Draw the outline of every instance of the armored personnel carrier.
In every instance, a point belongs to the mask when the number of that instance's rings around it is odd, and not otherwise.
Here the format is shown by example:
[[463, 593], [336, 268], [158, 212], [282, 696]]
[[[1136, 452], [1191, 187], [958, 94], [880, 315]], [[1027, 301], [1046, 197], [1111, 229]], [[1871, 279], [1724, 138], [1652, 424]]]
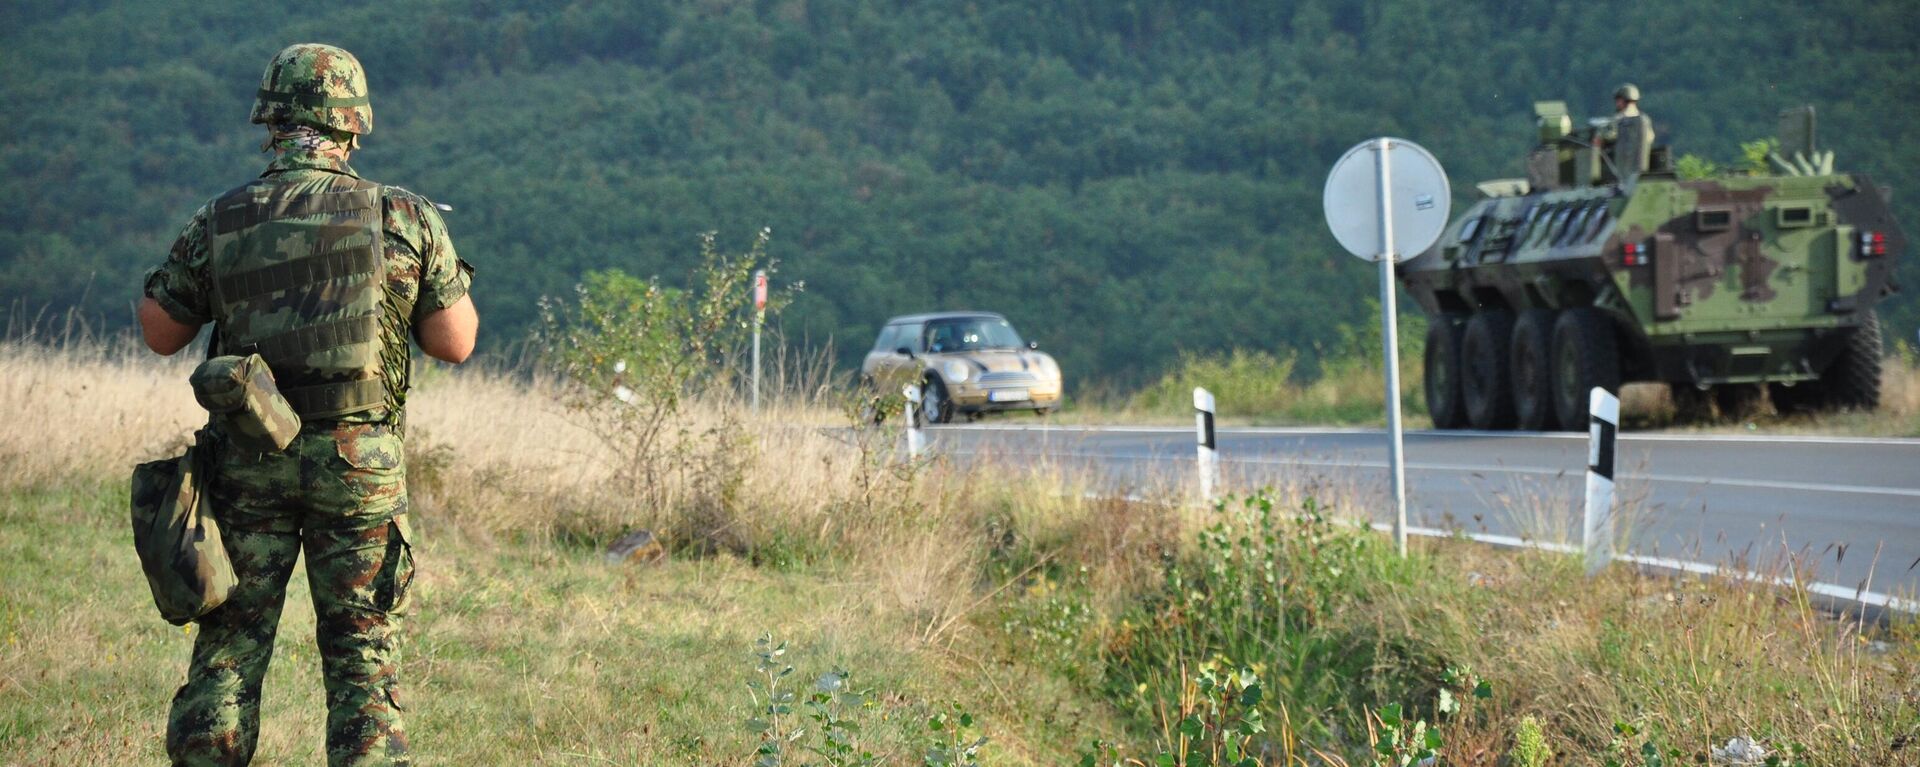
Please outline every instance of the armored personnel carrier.
[[1683, 416], [1749, 411], [1768, 395], [1781, 411], [1877, 407], [1882, 343], [1874, 305], [1896, 291], [1893, 266], [1908, 244], [1888, 208], [1889, 191], [1863, 175], [1833, 172], [1833, 154], [1816, 149], [1812, 107], [1783, 112], [1778, 148], [1769, 154], [1770, 174], [1735, 173], [1688, 179], [1679, 178], [1667, 147], [1651, 147], [1644, 167], [1620, 168], [1595, 140], [1604, 127], [1596, 122], [1576, 133], [1563, 103], [1536, 103], [1542, 139], [1527, 159], [1528, 177], [1481, 183], [1484, 197], [1451, 223], [1431, 249], [1399, 266], [1402, 283], [1430, 317], [1425, 356], [1426, 399], [1436, 428], [1585, 429], [1588, 391], [1596, 385], [1617, 392], [1622, 382], [1667, 382]]

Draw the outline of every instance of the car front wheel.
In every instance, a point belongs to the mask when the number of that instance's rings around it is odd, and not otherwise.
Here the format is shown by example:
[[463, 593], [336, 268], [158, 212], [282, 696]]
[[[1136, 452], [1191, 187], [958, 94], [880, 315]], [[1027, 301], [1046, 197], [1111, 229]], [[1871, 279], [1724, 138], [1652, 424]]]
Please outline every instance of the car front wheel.
[[938, 378], [930, 378], [924, 384], [922, 396], [921, 410], [923, 423], [932, 424], [945, 423], [951, 421], [952, 407], [943, 384]]

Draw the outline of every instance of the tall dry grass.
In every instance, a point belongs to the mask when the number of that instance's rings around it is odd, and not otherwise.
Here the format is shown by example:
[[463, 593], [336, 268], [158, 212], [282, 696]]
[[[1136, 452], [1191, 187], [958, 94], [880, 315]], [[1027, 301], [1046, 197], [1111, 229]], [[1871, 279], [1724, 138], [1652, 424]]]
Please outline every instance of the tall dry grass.
[[[417, 522], [432, 536], [452, 535], [481, 546], [515, 541], [598, 548], [635, 529], [655, 530], [679, 556], [724, 552], [776, 567], [817, 564], [861, 584], [879, 607], [923, 640], [947, 640], [968, 627], [962, 619], [984, 605], [976, 588], [994, 536], [1016, 535], [1022, 547], [1069, 547], [1092, 562], [1104, 560], [1101, 577], [1116, 583], [1141, 583], [1157, 559], [1117, 556], [1141, 546], [1146, 530], [1157, 547], [1178, 533], [1173, 521], [1126, 519], [1111, 503], [1085, 497], [1091, 485], [1070, 466], [1013, 457], [993, 470], [995, 483], [972, 482], [978, 463], [965, 467], [943, 460], [904, 462], [898, 430], [856, 427], [820, 374], [774, 359], [763, 409], [753, 414], [737, 393], [720, 391], [693, 404], [662, 449], [679, 452], [720, 424], [735, 426], [744, 433], [729, 463], [694, 461], [664, 473], [653, 505], [637, 505], [620, 475], [622, 459], [581, 413], [564, 407], [557, 382], [533, 374], [421, 364], [407, 408], [409, 483]], [[186, 380], [198, 357], [160, 358], [129, 345], [56, 348], [26, 343], [0, 344], [0, 416], [11, 427], [0, 431], [0, 489], [27, 490], [79, 479], [126, 476], [134, 463], [178, 453], [205, 419]], [[733, 492], [717, 497], [710, 489], [715, 471], [731, 472]], [[1112, 549], [1105, 558], [1091, 555], [1101, 545]]]

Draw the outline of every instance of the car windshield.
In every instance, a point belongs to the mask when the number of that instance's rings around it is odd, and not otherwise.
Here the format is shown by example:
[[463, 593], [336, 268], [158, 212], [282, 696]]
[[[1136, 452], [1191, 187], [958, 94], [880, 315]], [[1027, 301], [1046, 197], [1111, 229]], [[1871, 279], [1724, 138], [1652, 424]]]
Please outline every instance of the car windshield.
[[987, 317], [973, 317], [937, 320], [928, 323], [925, 330], [926, 350], [937, 353], [964, 351], [982, 349], [1017, 348], [1023, 345], [1020, 337], [1006, 320]]

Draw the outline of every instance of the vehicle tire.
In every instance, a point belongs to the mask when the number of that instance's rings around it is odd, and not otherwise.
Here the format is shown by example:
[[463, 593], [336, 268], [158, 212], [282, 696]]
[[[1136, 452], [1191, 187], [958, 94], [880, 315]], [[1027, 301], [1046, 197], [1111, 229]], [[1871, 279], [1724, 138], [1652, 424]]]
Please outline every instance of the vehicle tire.
[[1591, 388], [1599, 387], [1618, 395], [1621, 382], [1620, 364], [1616, 339], [1611, 323], [1603, 312], [1591, 307], [1579, 307], [1562, 312], [1555, 322], [1552, 345], [1554, 405], [1557, 421], [1571, 429], [1587, 422]]
[[1522, 312], [1514, 325], [1510, 347], [1511, 390], [1513, 395], [1516, 428], [1533, 431], [1550, 430], [1558, 426], [1557, 414], [1553, 403], [1551, 350], [1554, 314], [1551, 310], [1535, 309]]
[[1828, 408], [1843, 410], [1857, 409], [1870, 411], [1878, 408], [1880, 400], [1882, 367], [1882, 334], [1876, 311], [1868, 310], [1861, 324], [1849, 333], [1841, 355], [1822, 375], [1820, 381]]
[[1739, 421], [1749, 420], [1761, 412], [1761, 396], [1765, 389], [1759, 384], [1722, 384], [1713, 386], [1712, 395], [1721, 418]]
[[952, 406], [943, 383], [939, 378], [930, 377], [925, 382], [923, 387], [921, 412], [923, 424], [937, 424], [950, 422], [953, 414]]
[[1514, 316], [1505, 310], [1487, 310], [1476, 313], [1467, 324], [1461, 345], [1462, 379], [1461, 384], [1468, 422], [1476, 429], [1493, 430], [1513, 428], [1515, 420], [1512, 385], [1510, 344], [1513, 332]]
[[1466, 425], [1466, 414], [1460, 385], [1461, 373], [1460, 347], [1465, 318], [1460, 314], [1446, 313], [1432, 318], [1429, 323], [1424, 353], [1424, 384], [1427, 407], [1435, 429], [1457, 429]]

